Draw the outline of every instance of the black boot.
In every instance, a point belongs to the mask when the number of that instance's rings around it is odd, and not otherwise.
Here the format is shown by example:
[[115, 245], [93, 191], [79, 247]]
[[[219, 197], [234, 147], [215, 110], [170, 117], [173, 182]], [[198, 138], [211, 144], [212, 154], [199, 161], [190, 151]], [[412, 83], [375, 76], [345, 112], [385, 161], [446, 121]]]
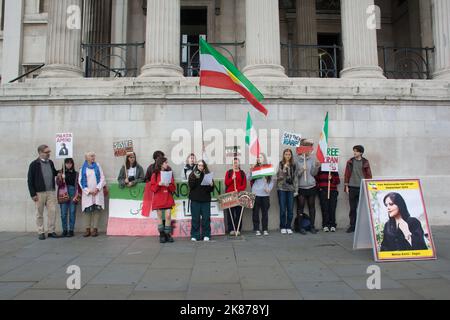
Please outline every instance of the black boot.
[[299, 217], [298, 218], [297, 220], [299, 233], [303, 235], [306, 235], [306, 231], [302, 226], [302, 214], [301, 214], [297, 216]]
[[160, 243], [166, 243], [167, 239], [166, 241], [166, 233], [165, 235], [164, 231], [160, 231]]
[[171, 237], [170, 233], [165, 233], [165, 240], [170, 243], [173, 243], [174, 241], [175, 240]]

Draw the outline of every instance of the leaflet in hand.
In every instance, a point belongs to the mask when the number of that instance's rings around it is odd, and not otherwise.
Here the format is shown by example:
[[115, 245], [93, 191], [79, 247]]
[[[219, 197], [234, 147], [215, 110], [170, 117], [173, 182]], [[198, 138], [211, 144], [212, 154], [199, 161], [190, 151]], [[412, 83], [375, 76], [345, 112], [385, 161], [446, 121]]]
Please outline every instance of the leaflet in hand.
[[162, 184], [167, 185], [171, 184], [173, 172], [171, 171], [161, 171], [161, 180]]
[[208, 173], [207, 175], [206, 173], [201, 184], [201, 186], [210, 186], [212, 184], [213, 180], [213, 175], [215, 174], [211, 173]]

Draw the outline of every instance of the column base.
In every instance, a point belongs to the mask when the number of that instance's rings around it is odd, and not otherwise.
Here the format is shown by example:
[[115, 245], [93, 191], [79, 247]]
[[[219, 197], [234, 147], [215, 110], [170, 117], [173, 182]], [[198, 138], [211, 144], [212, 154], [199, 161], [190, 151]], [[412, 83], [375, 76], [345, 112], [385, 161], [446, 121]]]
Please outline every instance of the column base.
[[383, 71], [380, 67], [376, 66], [365, 66], [361, 67], [352, 67], [344, 69], [340, 72], [340, 77], [343, 78], [365, 79], [369, 78], [380, 79], [387, 79], [384, 75]]
[[179, 66], [174, 65], [170, 64], [147, 64], [142, 67], [140, 76], [138, 77], [183, 77], [183, 69]]
[[287, 77], [286, 73], [285, 75], [285, 70], [283, 66], [272, 64], [260, 64], [256, 65], [251, 65], [244, 67], [242, 71], [243, 71], [244, 75], [248, 77], [282, 77]]
[[74, 66], [68, 65], [55, 64], [51, 64], [43, 67], [42, 71], [38, 77], [39, 78], [44, 78], [42, 79], [49, 78], [81, 78], [83, 77], [83, 73], [81, 69]]
[[432, 78], [435, 80], [445, 80], [450, 81], [450, 69], [445, 69], [435, 72], [432, 76]]

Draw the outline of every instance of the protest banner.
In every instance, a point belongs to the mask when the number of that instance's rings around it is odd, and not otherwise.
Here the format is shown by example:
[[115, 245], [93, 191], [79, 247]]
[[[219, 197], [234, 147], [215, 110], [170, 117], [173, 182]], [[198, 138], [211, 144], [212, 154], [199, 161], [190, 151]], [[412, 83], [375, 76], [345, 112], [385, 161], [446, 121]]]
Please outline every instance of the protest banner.
[[292, 147], [299, 147], [301, 142], [301, 134], [286, 132], [284, 132], [281, 140], [282, 144], [285, 145]]
[[113, 142], [113, 147], [114, 155], [115, 157], [119, 157], [126, 156], [127, 153], [129, 152], [133, 152], [133, 141], [131, 140], [125, 140], [121, 141]]
[[71, 133], [57, 133], [56, 136], [56, 159], [74, 158], [73, 157], [73, 134]]

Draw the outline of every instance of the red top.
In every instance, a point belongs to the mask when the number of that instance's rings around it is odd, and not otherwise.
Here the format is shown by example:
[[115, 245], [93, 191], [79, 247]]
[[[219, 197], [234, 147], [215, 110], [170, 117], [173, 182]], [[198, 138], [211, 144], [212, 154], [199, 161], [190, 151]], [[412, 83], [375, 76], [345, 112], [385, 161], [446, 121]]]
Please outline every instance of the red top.
[[154, 193], [152, 201], [152, 210], [171, 208], [175, 205], [174, 199], [172, 194], [176, 191], [173, 174], [171, 182], [168, 186], [160, 186], [159, 184], [161, 180], [161, 176], [160, 172], [154, 172], [151, 177], [150, 186], [151, 184], [151, 191]]
[[225, 175], [225, 179], [226, 193], [227, 193], [235, 191], [245, 191], [247, 186], [247, 179], [245, 173], [241, 170], [237, 172], [235, 172], [236, 178], [236, 188], [235, 190], [235, 185], [233, 180], [232, 178], [233, 174], [233, 170], [228, 170]]

